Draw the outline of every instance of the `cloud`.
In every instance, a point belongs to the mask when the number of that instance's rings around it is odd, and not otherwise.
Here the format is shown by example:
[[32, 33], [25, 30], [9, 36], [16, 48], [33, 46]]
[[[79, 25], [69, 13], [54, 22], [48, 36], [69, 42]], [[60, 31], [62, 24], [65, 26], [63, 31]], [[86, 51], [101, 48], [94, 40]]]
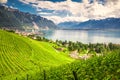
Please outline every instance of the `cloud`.
[[[102, 19], [110, 17], [114, 17], [118, 18], [119, 17], [120, 19], [120, 13], [119, 15], [120, 7], [120, 0], [104, 0], [104, 5], [99, 2], [101, 0], [93, 0], [93, 3], [90, 3], [89, 0], [83, 0], [82, 3], [78, 2], [74, 2], [70, 0], [68, 0], [60, 2], [53, 2], [46, 0], [47, 1], [41, 0], [19, 0], [27, 4], [31, 3], [29, 2], [36, 3], [37, 3], [37, 5], [31, 4], [33, 6], [37, 8], [38, 12], [38, 14], [40, 14], [42, 16], [54, 21], [56, 23], [58, 23], [66, 21], [85, 21], [91, 19]], [[52, 10], [54, 11], [45, 13], [42, 12], [43, 9]]]
[[0, 0], [0, 3], [7, 3], [7, 0]]
[[107, 3], [109, 4], [110, 3], [115, 4], [120, 0], [106, 0]]
[[88, 18], [84, 17], [80, 17], [68, 16], [64, 17], [56, 16], [42, 16], [44, 17], [55, 22], [57, 24], [61, 23], [62, 22], [74, 21], [79, 22], [83, 22], [88, 20]]

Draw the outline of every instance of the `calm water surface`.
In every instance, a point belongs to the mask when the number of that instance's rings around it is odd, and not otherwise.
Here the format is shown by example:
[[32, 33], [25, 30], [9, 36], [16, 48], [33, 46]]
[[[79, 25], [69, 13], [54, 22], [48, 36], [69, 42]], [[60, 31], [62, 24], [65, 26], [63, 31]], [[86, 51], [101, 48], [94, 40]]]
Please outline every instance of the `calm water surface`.
[[54, 40], [60, 40], [65, 41], [63, 40], [71, 41], [75, 41], [73, 42], [78, 41], [84, 43], [107, 43], [112, 42], [113, 43], [120, 44], [120, 31], [112, 31], [108, 30], [110, 31], [104, 30], [56, 30], [52, 31], [44, 31], [45, 35], [46, 38]]

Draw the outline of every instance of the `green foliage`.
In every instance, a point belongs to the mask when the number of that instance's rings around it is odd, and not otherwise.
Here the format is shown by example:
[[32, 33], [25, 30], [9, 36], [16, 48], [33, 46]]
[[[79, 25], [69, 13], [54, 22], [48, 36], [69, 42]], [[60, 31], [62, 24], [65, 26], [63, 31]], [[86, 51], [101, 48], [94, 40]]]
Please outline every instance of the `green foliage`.
[[[30, 39], [30, 38], [18, 36], [17, 34], [12, 33], [0, 30], [0, 80], [46, 80], [120, 80], [120, 45], [118, 44], [111, 44], [111, 43], [107, 45], [103, 44], [83, 44], [79, 42], [73, 43], [75, 42], [69, 42], [65, 41], [65, 42], [60, 41], [56, 41], [56, 44], [62, 46], [60, 47], [65, 47], [69, 48], [69, 46], [72, 46], [74, 51], [74, 49], [78, 49], [81, 53], [81, 51], [87, 51], [90, 53], [96, 52], [97, 53], [106, 53], [102, 56], [96, 57], [98, 56], [96, 56], [86, 60], [74, 60], [65, 55], [58, 51], [54, 48], [53, 47], [54, 44], [52, 43], [47, 42], [45, 38], [43, 38], [37, 37], [38, 41]], [[68, 46], [65, 45], [67, 44]]]
[[82, 53], [86, 54], [87, 53], [92, 54], [97, 53], [95, 54], [99, 53], [103, 53], [102, 54], [116, 49], [120, 49], [120, 45], [118, 45], [110, 43], [108, 45], [104, 44], [100, 43], [102, 44], [99, 43], [95, 44], [88, 43], [90, 44], [84, 44], [80, 42], [76, 42], [68, 41], [70, 42], [64, 41], [59, 40], [61, 41], [57, 40], [56, 40], [56, 44], [59, 46], [68, 48], [69, 51], [73, 51], [76, 50], [81, 54]]
[[97, 57], [92, 58], [85, 61], [76, 61], [71, 64], [64, 65], [56, 68], [52, 68], [51, 70], [47, 71], [46, 72], [47, 77], [48, 75], [47, 80], [119, 80], [120, 78], [120, 51], [115, 51], [117, 52], [114, 52], [105, 56]]
[[[50, 43], [46, 42], [33, 40], [29, 38], [19, 36], [16, 34], [15, 34], [8, 32], [0, 30], [0, 79], [4, 79], [9, 80], [9, 77], [12, 77], [12, 78], [10, 79], [18, 78], [18, 80], [21, 79], [26, 79], [26, 77], [30, 78], [32, 77], [33, 79], [38, 78], [41, 76], [37, 74], [36, 74], [44, 69], [48, 69], [53, 66], [57, 66], [68, 63], [73, 61], [74, 60], [64, 55], [60, 54], [60, 52], [58, 52], [52, 47]], [[39, 76], [36, 76], [37, 75]], [[15, 76], [13, 77], [12, 76]]]
[[15, 31], [13, 30], [5, 30], [12, 33], [15, 33]]

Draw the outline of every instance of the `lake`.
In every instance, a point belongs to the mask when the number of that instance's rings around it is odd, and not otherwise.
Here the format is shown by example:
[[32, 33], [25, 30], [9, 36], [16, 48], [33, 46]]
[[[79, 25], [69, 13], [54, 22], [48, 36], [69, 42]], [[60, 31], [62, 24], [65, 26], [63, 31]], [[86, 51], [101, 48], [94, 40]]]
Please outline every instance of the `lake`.
[[50, 30], [52, 31], [48, 30], [50, 31], [42, 31], [45, 33], [45, 37], [48, 39], [51, 39], [55, 41], [56, 40], [60, 40], [64, 41], [65, 40], [70, 41], [74, 41], [74, 42], [78, 41], [84, 43], [108, 43], [112, 42], [113, 43], [120, 44], [120, 31], [105, 30]]

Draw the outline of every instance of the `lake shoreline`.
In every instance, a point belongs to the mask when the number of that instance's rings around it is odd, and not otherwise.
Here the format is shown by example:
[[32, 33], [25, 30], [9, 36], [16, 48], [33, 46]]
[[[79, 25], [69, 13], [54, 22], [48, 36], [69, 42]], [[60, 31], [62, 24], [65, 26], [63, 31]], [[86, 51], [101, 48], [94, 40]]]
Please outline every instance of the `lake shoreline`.
[[97, 30], [110, 31], [120, 31], [120, 29], [55, 29], [58, 30], [87, 30], [85, 31], [93, 30]]
[[120, 32], [118, 29], [118, 31], [112, 30], [104, 30], [100, 29], [102, 30], [98, 29], [94, 30], [96, 29], [92, 30], [94, 29], [86, 29], [74, 30], [70, 30], [66, 29], [68, 30], [63, 29], [65, 30], [60, 29], [58, 30], [51, 30], [43, 31], [43, 33], [45, 33], [44, 37], [48, 39], [50, 39], [54, 41], [57, 40], [59, 40], [66, 41], [64, 40], [76, 42], [79, 41], [77, 42], [88, 43], [109, 43], [120, 44], [120, 34], [119, 36]]

